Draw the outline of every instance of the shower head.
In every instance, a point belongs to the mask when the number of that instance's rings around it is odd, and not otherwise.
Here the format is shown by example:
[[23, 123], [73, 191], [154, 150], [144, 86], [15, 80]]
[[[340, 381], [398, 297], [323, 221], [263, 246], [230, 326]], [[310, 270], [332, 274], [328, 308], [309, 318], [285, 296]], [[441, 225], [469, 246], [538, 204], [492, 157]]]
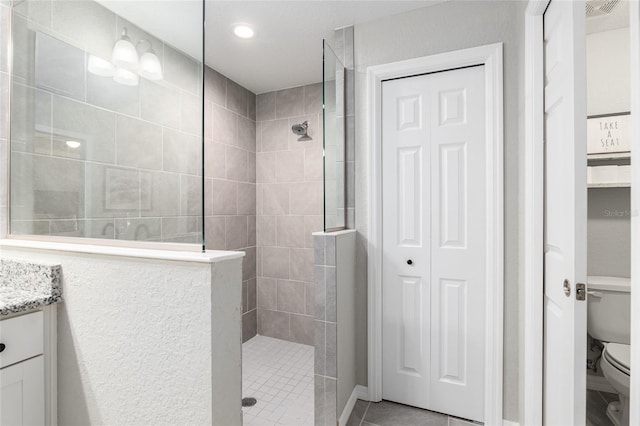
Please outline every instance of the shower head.
[[308, 130], [308, 121], [304, 121], [303, 123], [298, 124], [294, 124], [292, 127], [292, 132], [296, 135], [300, 136], [297, 141], [309, 141], [313, 139], [307, 134]]

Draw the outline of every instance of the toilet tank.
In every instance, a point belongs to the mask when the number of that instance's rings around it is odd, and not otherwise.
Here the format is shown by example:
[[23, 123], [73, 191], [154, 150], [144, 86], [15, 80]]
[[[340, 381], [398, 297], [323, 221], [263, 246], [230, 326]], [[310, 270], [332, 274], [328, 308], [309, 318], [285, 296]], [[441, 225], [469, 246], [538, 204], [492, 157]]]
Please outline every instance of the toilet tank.
[[589, 276], [587, 288], [588, 292], [587, 319], [587, 331], [594, 338], [603, 342], [609, 342], [625, 344], [630, 344], [630, 278], [595, 276]]

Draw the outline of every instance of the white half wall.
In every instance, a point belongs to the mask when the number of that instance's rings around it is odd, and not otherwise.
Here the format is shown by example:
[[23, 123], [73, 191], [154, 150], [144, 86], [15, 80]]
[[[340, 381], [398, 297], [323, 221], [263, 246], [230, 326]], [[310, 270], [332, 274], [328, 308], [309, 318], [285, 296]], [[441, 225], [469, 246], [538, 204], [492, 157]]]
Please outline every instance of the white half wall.
[[58, 263], [62, 265], [63, 302], [58, 305], [58, 422], [62, 425], [116, 425], [241, 424], [241, 268], [242, 254], [218, 261], [203, 262], [150, 259], [4, 246], [0, 243], [0, 257]]

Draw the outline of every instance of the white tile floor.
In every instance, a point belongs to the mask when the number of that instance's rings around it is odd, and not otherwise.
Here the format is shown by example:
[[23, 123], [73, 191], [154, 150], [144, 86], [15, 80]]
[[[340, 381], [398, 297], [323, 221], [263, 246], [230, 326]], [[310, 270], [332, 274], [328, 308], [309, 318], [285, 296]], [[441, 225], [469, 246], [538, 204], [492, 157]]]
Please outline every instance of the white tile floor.
[[273, 425], [312, 426], [314, 422], [314, 385], [313, 381], [314, 351], [313, 347], [258, 335], [243, 344], [243, 397], [254, 397], [258, 400], [256, 406], [243, 408], [243, 425], [269, 426]]

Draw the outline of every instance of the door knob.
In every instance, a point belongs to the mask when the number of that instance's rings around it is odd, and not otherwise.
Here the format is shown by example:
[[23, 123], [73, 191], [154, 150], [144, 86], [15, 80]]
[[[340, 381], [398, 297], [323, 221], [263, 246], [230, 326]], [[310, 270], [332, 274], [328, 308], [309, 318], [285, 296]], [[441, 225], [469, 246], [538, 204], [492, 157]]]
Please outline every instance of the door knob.
[[6, 347], [6, 345], [2, 343], [0, 343], [0, 353], [4, 351]]
[[568, 279], [565, 279], [563, 283], [563, 290], [566, 297], [570, 297], [571, 291], [571, 287], [570, 283]]
[[413, 262], [410, 258], [408, 261], [407, 259], [407, 264], [410, 265], [414, 264], [413, 263]]

